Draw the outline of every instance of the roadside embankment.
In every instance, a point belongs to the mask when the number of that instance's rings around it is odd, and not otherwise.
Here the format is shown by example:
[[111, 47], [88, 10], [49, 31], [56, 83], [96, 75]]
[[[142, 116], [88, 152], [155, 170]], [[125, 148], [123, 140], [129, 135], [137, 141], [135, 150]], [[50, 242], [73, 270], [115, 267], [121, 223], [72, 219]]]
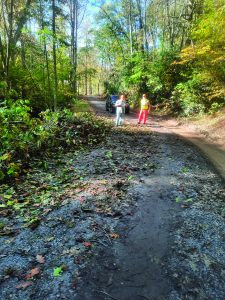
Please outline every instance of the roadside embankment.
[[205, 116], [201, 118], [196, 119], [162, 119], [162, 125], [168, 128], [172, 132], [188, 140], [200, 148], [205, 155], [213, 164], [225, 180], [225, 120], [225, 116], [224, 112], [221, 112], [216, 115]]

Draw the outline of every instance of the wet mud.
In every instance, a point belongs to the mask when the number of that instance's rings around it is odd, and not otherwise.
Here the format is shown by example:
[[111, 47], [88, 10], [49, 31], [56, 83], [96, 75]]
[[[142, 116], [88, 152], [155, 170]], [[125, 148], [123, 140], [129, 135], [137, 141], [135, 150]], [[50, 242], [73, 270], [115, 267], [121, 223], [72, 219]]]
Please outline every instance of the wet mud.
[[[26, 228], [22, 219], [13, 215], [11, 227], [17, 232], [14, 236], [1, 235], [0, 240], [0, 299], [29, 299], [122, 300], [157, 299], [180, 300], [225, 299], [225, 211], [224, 207], [225, 191], [224, 182], [198, 149], [162, 128], [156, 123], [138, 127], [130, 121], [121, 127], [113, 129], [105, 144], [97, 148], [80, 153], [69, 153], [61, 159], [61, 164], [70, 172], [64, 172], [55, 177], [59, 171], [58, 157], [50, 163], [52, 167], [41, 173], [42, 183], [48, 181], [52, 184], [64, 174], [54, 199], [43, 210], [43, 217], [34, 228]], [[0, 215], [0, 222], [8, 222], [8, 217]], [[28, 182], [37, 180], [36, 173], [30, 176]], [[31, 270], [38, 268], [38, 274], [31, 276]], [[37, 255], [41, 255], [45, 261], [37, 260]]]
[[[196, 148], [175, 136], [169, 134], [151, 133], [147, 148], [140, 150], [140, 162], [145, 162], [143, 153], [150, 153], [153, 165], [157, 166], [152, 173], [148, 169], [139, 174], [138, 181], [133, 183], [132, 192], [135, 196], [135, 209], [132, 216], [121, 219], [117, 228], [121, 235], [121, 240], [115, 242], [112, 248], [102, 251], [92, 261], [88, 268], [84, 272], [84, 285], [81, 284], [77, 299], [188, 299], [223, 299], [225, 295], [222, 274], [225, 262], [215, 254], [224, 250], [224, 242], [221, 235], [225, 227], [223, 215], [224, 184], [213, 168]], [[216, 234], [212, 221], [215, 217], [219, 225], [221, 232]], [[205, 227], [207, 231], [207, 240], [211, 240], [210, 244], [203, 239]], [[218, 272], [216, 276], [214, 269], [213, 264], [217, 264]], [[220, 250], [213, 243], [217, 240]], [[205, 280], [206, 273], [210, 277]], [[215, 200], [216, 204], [212, 205]]]

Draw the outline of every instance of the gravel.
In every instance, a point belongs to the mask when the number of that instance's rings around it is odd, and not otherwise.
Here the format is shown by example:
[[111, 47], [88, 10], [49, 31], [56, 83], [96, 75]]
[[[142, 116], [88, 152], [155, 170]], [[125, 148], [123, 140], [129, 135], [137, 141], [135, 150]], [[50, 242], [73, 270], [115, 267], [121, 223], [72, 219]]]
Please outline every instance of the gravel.
[[[224, 184], [205, 158], [192, 146], [171, 135], [151, 133], [145, 128], [136, 129], [125, 126], [113, 132], [106, 145], [80, 154], [69, 153], [62, 158], [64, 164], [70, 162], [71, 171], [62, 178], [60, 194], [54, 194], [53, 205], [47, 206], [48, 212], [43, 211], [40, 223], [33, 229], [25, 226], [24, 219], [15, 214], [8, 218], [0, 216], [0, 222], [10, 222], [17, 233], [12, 236], [0, 236], [0, 299], [8, 300], [47, 299], [75, 299], [90, 300], [111, 299], [104, 293], [94, 296], [91, 289], [99, 287], [99, 282], [105, 282], [113, 289], [113, 279], [107, 278], [113, 271], [105, 272], [104, 266], [110, 267], [117, 266], [120, 259], [113, 251], [125, 244], [135, 215], [146, 209], [151, 213], [154, 207], [154, 194], [160, 204], [159, 208], [166, 209], [159, 218], [162, 218], [161, 230], [168, 230], [168, 236], [164, 237], [168, 243], [165, 247], [165, 255], [159, 259], [155, 253], [151, 253], [155, 264], [161, 269], [163, 275], [169, 283], [169, 291], [164, 299], [172, 300], [197, 299], [221, 300], [225, 299], [225, 214], [224, 203], [225, 197]], [[29, 177], [31, 183], [41, 176], [41, 183], [56, 182], [55, 177], [61, 166], [54, 167], [54, 160], [52, 172], [40, 170], [39, 175], [35, 173]], [[33, 268], [38, 268], [40, 273], [27, 280], [26, 276]], [[60, 267], [62, 271], [60, 276], [54, 276], [54, 269]], [[17, 288], [23, 282], [32, 283], [27, 288]], [[151, 297], [151, 291], [145, 287], [144, 297]], [[44, 256], [44, 263], [37, 262], [37, 255]], [[146, 240], [140, 248], [151, 244], [151, 240]], [[151, 251], [160, 251], [153, 244]], [[116, 235], [121, 230], [119, 241]], [[86, 296], [80, 297], [86, 289]], [[135, 263], [130, 256], [130, 264]], [[146, 207], [148, 202], [152, 206]], [[141, 224], [140, 217], [137, 222]], [[93, 270], [98, 262], [98, 267]]]

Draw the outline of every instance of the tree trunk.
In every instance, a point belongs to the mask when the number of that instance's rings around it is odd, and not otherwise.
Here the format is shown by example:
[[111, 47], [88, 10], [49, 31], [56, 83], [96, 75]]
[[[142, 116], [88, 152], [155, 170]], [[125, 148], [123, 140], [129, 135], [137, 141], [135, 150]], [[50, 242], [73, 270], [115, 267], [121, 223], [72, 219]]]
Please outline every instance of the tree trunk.
[[[43, 67], [43, 73], [44, 89], [46, 86], [46, 82], [45, 84], [46, 76], [47, 74], [47, 85], [48, 91], [45, 91], [45, 96], [46, 94], [48, 99], [52, 97], [52, 91], [51, 87], [50, 76], [49, 65], [47, 48], [46, 37], [45, 33], [43, 31], [43, 62], [44, 60]], [[40, 25], [42, 30], [44, 31], [44, 18], [43, 13], [44, 9], [42, 0], [40, 2]], [[46, 69], [46, 73], [45, 71]]]
[[132, 0], [129, 0], [129, 30], [130, 46], [130, 50], [132, 56], [133, 53], [133, 35], [132, 20]]
[[100, 96], [100, 81], [98, 81], [98, 88], [97, 86], [98, 92], [98, 96]]
[[8, 89], [12, 88], [11, 87], [9, 75], [10, 69], [9, 67], [13, 44], [12, 38], [13, 30], [13, 12], [14, 0], [11, 0], [10, 3], [10, 9], [8, 18], [9, 22], [8, 35], [7, 45], [6, 52], [6, 80]]
[[1, 36], [0, 37], [0, 48], [1, 60], [3, 72], [3, 78], [7, 77], [6, 76], [6, 72], [5, 59], [4, 49], [3, 46]]
[[88, 93], [88, 78], [87, 69], [85, 72], [85, 95], [89, 94]]
[[176, 14], [177, 4], [176, 0], [174, 2], [174, 9], [172, 22], [171, 37], [171, 45], [173, 48], [175, 41], [175, 26]]
[[71, 22], [71, 84], [72, 90], [75, 95], [77, 94], [77, 40], [78, 20], [78, 1], [76, 0], [70, 0], [70, 4], [71, 16], [70, 14]]
[[[16, 21], [16, 26], [14, 29], [14, 12], [15, 4], [14, 0], [10, 0], [9, 6], [8, 19], [8, 29], [7, 26], [6, 17], [4, 11], [4, 5], [3, 0], [2, 3], [2, 7], [3, 21], [6, 34], [7, 38], [6, 45], [6, 55], [4, 55], [5, 63], [4, 62], [5, 70], [5, 79], [7, 83], [8, 89], [12, 88], [11, 87], [10, 78], [10, 63], [11, 61], [13, 65], [16, 44], [19, 39], [21, 35], [22, 29], [27, 20], [29, 9], [31, 2], [31, 0], [27, 0], [24, 9], [20, 12], [20, 16]], [[6, 6], [8, 2], [6, 2], [5, 4]]]
[[88, 95], [91, 95], [92, 91], [91, 80], [91, 78], [89, 74], [88, 85]]
[[149, 48], [147, 36], [147, 0], [145, 0], [144, 5], [144, 34], [145, 48], [148, 53]]
[[56, 50], [56, 30], [55, 21], [56, 17], [55, 6], [55, 0], [52, 0], [52, 23], [53, 41], [53, 64], [54, 82], [53, 96], [54, 104], [53, 102], [54, 111], [56, 111], [57, 107], [57, 99], [58, 89], [57, 72], [57, 67]]
[[143, 53], [144, 51], [144, 29], [143, 24], [142, 13], [141, 0], [136, 0], [138, 12], [139, 12], [139, 17], [138, 15], [139, 23], [139, 31], [141, 38], [140, 48]]
[[170, 13], [169, 0], [166, 0], [166, 8], [167, 24], [169, 33], [168, 42], [169, 40], [169, 45], [172, 46], [173, 46], [172, 43], [172, 30], [171, 26]]

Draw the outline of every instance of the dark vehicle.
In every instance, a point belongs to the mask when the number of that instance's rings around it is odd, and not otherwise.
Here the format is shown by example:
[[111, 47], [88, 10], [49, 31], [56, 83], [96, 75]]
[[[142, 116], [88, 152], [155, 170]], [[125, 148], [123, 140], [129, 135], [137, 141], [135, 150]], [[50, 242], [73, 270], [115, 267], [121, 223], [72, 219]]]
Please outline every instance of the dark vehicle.
[[[106, 100], [106, 111], [109, 111], [111, 113], [115, 113], [116, 110], [115, 105], [116, 101], [119, 99], [119, 95], [109, 95]], [[125, 109], [125, 113], [128, 114], [129, 114], [130, 110], [130, 108], [129, 104], [126, 99]]]

